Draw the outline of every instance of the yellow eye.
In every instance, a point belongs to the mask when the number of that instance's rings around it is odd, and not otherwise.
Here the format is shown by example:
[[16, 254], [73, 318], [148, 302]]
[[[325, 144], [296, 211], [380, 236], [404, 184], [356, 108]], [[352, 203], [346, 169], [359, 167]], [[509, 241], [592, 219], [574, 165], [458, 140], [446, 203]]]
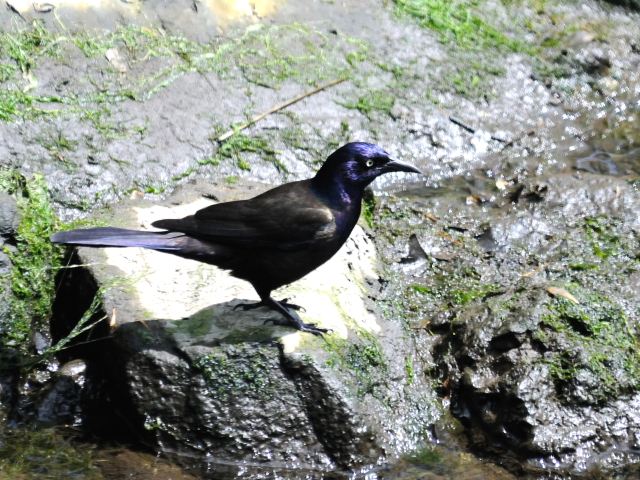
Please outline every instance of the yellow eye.
[[372, 167], [374, 163], [373, 160], [369, 160], [366, 162], [366, 166], [368, 167]]

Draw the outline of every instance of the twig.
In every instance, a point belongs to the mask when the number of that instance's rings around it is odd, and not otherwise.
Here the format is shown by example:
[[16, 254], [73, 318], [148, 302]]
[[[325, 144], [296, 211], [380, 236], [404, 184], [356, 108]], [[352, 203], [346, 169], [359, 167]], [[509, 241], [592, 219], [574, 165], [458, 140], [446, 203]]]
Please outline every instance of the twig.
[[460, 242], [453, 239], [442, 232], [437, 232], [438, 234], [439, 235], [445, 238], [454, 243], [459, 244], [459, 245], [464, 246], [464, 244]]
[[449, 120], [453, 123], [461, 127], [471, 133], [475, 133], [477, 129], [474, 128], [465, 123], [461, 120], [455, 117], [451, 116], [449, 116]]
[[106, 265], [106, 263], [102, 262], [104, 263], [91, 263], [87, 264], [69, 265], [57, 267], [47, 267], [52, 270], [63, 269], [80, 268], [92, 266], [99, 266]]
[[536, 269], [527, 273], [520, 275], [522, 277], [526, 277], [538, 272], [549, 266], [552, 262], [549, 262]]
[[250, 126], [269, 115], [293, 104], [305, 98], [321, 91], [327, 88], [347, 80], [347, 78], [341, 78], [298, 96], [263, 113], [254, 117], [248, 122], [219, 136], [216, 140], [222, 142], [230, 138], [233, 134]]
[[[449, 120], [453, 123], [457, 125], [471, 133], [474, 134], [478, 129], [475, 128], [465, 123], [461, 120], [457, 118], [450, 115], [449, 116]], [[505, 142], [505, 139], [492, 135], [489, 136], [493, 140], [503, 143]]]
[[145, 320], [141, 319], [135, 319], [135, 321], [140, 322], [147, 330], [151, 330], [149, 326]]

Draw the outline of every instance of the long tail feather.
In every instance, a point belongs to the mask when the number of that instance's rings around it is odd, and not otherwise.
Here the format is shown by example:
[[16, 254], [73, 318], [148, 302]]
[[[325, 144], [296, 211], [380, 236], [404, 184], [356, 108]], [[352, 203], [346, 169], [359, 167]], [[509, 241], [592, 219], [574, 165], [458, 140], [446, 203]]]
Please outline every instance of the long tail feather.
[[177, 238], [184, 237], [185, 234], [180, 232], [146, 232], [109, 227], [97, 227], [88, 229], [79, 229], [56, 233], [51, 236], [51, 242], [59, 244], [111, 247], [141, 247], [159, 250], [180, 250], [175, 241]]

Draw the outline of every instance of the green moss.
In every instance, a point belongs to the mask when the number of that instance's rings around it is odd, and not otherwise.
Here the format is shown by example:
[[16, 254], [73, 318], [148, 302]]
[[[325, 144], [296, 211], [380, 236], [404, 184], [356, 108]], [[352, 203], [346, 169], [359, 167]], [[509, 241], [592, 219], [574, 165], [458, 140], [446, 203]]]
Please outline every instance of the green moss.
[[188, 318], [177, 322], [175, 327], [168, 330], [179, 333], [185, 333], [194, 336], [202, 336], [208, 334], [211, 330], [213, 319], [212, 311], [204, 309]]
[[[236, 79], [240, 76], [250, 83], [279, 89], [284, 81], [295, 81], [308, 85], [316, 85], [330, 78], [350, 77], [354, 64], [366, 58], [367, 45], [342, 35], [328, 37], [320, 31], [298, 25], [267, 27], [255, 24], [236, 36], [221, 42], [217, 40], [207, 43], [193, 42], [179, 35], [168, 35], [164, 31], [132, 25], [123, 26], [111, 31], [72, 30], [63, 28], [63, 32], [47, 32], [37, 20], [30, 27], [0, 34], [0, 120], [32, 119], [41, 116], [76, 115], [91, 122], [101, 135], [111, 138], [144, 133], [145, 125], [128, 126], [122, 123], [112, 123], [108, 119], [111, 115], [110, 105], [133, 100], [142, 102], [189, 72], [214, 73], [225, 79]], [[94, 87], [83, 92], [62, 90], [56, 97], [29, 93], [38, 83], [33, 73], [44, 56], [62, 56], [76, 47], [88, 58], [104, 57], [108, 49], [115, 49], [126, 64], [137, 66], [124, 74], [113, 68], [102, 70], [103, 75], [77, 79]], [[59, 107], [53, 110], [46, 104], [56, 103]], [[151, 60], [155, 60], [152, 68], [144, 68]]]
[[75, 151], [78, 145], [77, 141], [70, 140], [64, 136], [63, 132], [58, 132], [49, 139], [40, 139], [40, 144], [49, 151], [53, 154], [57, 154], [62, 152], [71, 151]]
[[448, 90], [467, 97], [474, 98], [489, 94], [492, 78], [503, 75], [507, 72], [501, 64], [496, 64], [493, 56], [480, 56], [476, 54], [462, 53], [457, 53], [455, 62], [442, 65], [441, 89]]
[[426, 297], [441, 304], [447, 304], [454, 307], [463, 306], [473, 301], [482, 299], [496, 292], [501, 288], [498, 284], [485, 284], [475, 278], [454, 275], [456, 276], [446, 277], [444, 282], [438, 285], [427, 287], [428, 286], [412, 285], [408, 287], [408, 294], [417, 293], [422, 297]]
[[416, 450], [407, 454], [404, 458], [411, 463], [416, 465], [431, 466], [438, 465], [443, 462], [443, 458], [441, 454], [433, 448], [427, 448]]
[[424, 27], [429, 28], [437, 32], [444, 43], [455, 42], [458, 46], [470, 49], [481, 49], [489, 47], [505, 47], [514, 52], [526, 52], [531, 50], [530, 46], [521, 41], [509, 38], [477, 15], [473, 9], [480, 2], [475, 2], [440, 0], [395, 0], [397, 12], [411, 15]]
[[410, 385], [414, 381], [415, 377], [415, 373], [413, 368], [413, 364], [411, 358], [412, 357], [406, 356], [405, 359], [405, 367], [407, 374], [407, 379], [405, 383], [406, 385]]
[[[395, 0], [395, 11], [401, 16], [409, 16], [417, 20], [420, 25], [435, 32], [444, 44], [448, 57], [443, 61], [433, 60], [433, 69], [438, 73], [432, 77], [431, 89], [453, 93], [470, 98], [489, 98], [495, 95], [492, 85], [495, 77], [504, 75], [506, 71], [501, 62], [495, 60], [513, 52], [537, 55], [537, 47], [531, 44], [523, 34], [525, 27], [521, 23], [518, 15], [508, 15], [510, 24], [500, 24], [497, 20], [501, 15], [487, 15], [483, 0], [459, 0], [455, 1], [441, 0]], [[396, 81], [399, 85], [406, 81], [412, 82], [406, 73], [379, 63], [380, 68], [393, 73]], [[438, 103], [432, 92], [428, 91], [425, 96]], [[508, 13], [511, 6], [503, 0], [502, 6]]]
[[476, 288], [471, 288], [463, 290], [454, 290], [450, 292], [451, 302], [455, 305], [464, 305], [474, 300], [483, 298], [492, 293], [498, 291], [500, 285], [492, 284], [485, 285], [481, 284], [477, 284]]
[[218, 164], [225, 159], [232, 159], [242, 170], [251, 170], [250, 165], [242, 155], [246, 153], [259, 153], [262, 159], [274, 164], [278, 170], [288, 173], [285, 166], [280, 162], [276, 156], [279, 152], [272, 148], [267, 140], [260, 136], [254, 136], [250, 137], [243, 134], [236, 130], [235, 134], [220, 144], [217, 154]]
[[369, 228], [373, 228], [373, 220], [376, 204], [375, 195], [371, 195], [366, 197], [365, 197], [363, 201], [362, 216], [366, 222]]
[[602, 215], [602, 216], [586, 218], [583, 223], [583, 228], [586, 234], [586, 237], [591, 245], [594, 254], [599, 257], [605, 259], [612, 255], [617, 256], [620, 252], [622, 246], [620, 237], [616, 233], [620, 222], [618, 218], [613, 218]]
[[554, 297], [547, 306], [547, 311], [542, 318], [542, 328], [536, 333], [535, 338], [542, 343], [548, 342], [559, 336], [566, 342], [573, 343], [577, 347], [547, 355], [544, 361], [549, 367], [551, 375], [562, 385], [568, 385], [571, 392], [572, 382], [583, 373], [596, 379], [596, 385], [589, 385], [589, 395], [596, 401], [611, 400], [626, 392], [638, 390], [640, 386], [640, 352], [636, 336], [631, 332], [627, 317], [622, 308], [609, 299], [575, 286], [564, 286], [581, 301], [579, 305], [561, 297]]
[[150, 194], [160, 194], [164, 193], [169, 185], [165, 182], [160, 183], [156, 181], [152, 180], [147, 180], [143, 182], [139, 181], [134, 181], [135, 188], [129, 190], [124, 193], [129, 194], [135, 191], [139, 191]]
[[200, 165], [211, 165], [216, 166], [220, 164], [220, 160], [216, 157], [208, 157], [198, 161], [199, 166]]
[[21, 216], [21, 221], [16, 236], [16, 251], [5, 250], [12, 260], [13, 266], [11, 277], [11, 286], [12, 292], [10, 312], [0, 325], [0, 339], [5, 346], [17, 347], [25, 353], [28, 346], [28, 339], [33, 325], [43, 325], [49, 318], [55, 291], [54, 285], [55, 269], [59, 267], [62, 258], [61, 249], [51, 244], [49, 237], [58, 227], [57, 220], [50, 203], [46, 186], [42, 176], [36, 173], [32, 180], [27, 180], [12, 170], [0, 170], [0, 189], [13, 195], [16, 200]]
[[388, 371], [388, 366], [379, 341], [375, 336], [365, 331], [359, 331], [357, 340], [345, 340], [332, 335], [325, 336], [325, 348], [331, 355], [327, 361], [328, 366], [343, 368], [352, 374], [357, 386], [358, 396], [374, 393], [375, 384], [386, 381], [384, 377]]
[[53, 429], [35, 430], [16, 430], [4, 431], [0, 442], [0, 478], [7, 479], [19, 479], [80, 478], [91, 480], [103, 479], [99, 469], [92, 465], [92, 447], [87, 445], [72, 445]]
[[579, 263], [572, 263], [568, 264], [569, 268], [580, 271], [589, 270], [594, 270], [598, 268], [596, 265], [587, 265]]
[[337, 102], [341, 105], [347, 108], [356, 109], [368, 116], [371, 116], [372, 112], [376, 111], [388, 114], [395, 103], [395, 96], [390, 93], [391, 92], [380, 90], [369, 90], [354, 103], [343, 103]]
[[245, 394], [254, 394], [258, 393], [265, 396], [275, 396], [277, 392], [277, 384], [274, 379], [273, 370], [273, 363], [268, 356], [268, 349], [264, 348], [255, 349], [245, 344], [238, 344], [226, 350], [222, 348], [214, 354], [200, 357], [195, 363], [196, 367], [202, 370], [210, 389], [218, 394], [223, 396], [238, 392]]

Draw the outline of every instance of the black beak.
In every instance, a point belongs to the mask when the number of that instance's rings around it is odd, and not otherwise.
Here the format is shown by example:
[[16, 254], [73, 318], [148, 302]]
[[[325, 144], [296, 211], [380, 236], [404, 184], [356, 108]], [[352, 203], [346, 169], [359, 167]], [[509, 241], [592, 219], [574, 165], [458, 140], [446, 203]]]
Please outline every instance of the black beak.
[[382, 167], [383, 173], [396, 172], [402, 172], [415, 173], [422, 174], [422, 172], [416, 167], [408, 163], [404, 162], [400, 160], [394, 160], [392, 159]]

